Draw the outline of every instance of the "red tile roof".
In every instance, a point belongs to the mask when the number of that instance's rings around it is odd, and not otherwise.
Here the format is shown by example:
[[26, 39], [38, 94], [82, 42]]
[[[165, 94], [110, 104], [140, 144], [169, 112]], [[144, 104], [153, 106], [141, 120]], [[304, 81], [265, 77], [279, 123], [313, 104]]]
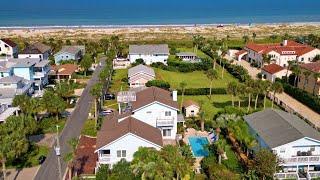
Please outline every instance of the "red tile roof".
[[310, 70], [310, 71], [320, 73], [320, 61], [316, 61], [318, 62], [314, 62], [305, 64], [301, 64], [300, 66], [305, 69]]
[[76, 150], [75, 157], [75, 169], [77, 170], [78, 174], [78, 175], [85, 174], [94, 174], [95, 172], [96, 163], [98, 158], [97, 153], [94, 153], [94, 152], [96, 148], [96, 138], [85, 136], [81, 136]]
[[77, 71], [78, 70], [78, 66], [74, 64], [61, 64], [63, 65], [51, 66], [51, 74], [58, 75], [71, 75]]
[[243, 54], [247, 54], [247, 51], [245, 50], [241, 50], [236, 53], [235, 54], [236, 58], [237, 57]]
[[176, 101], [173, 101], [172, 97], [171, 92], [157, 87], [150, 87], [148, 88], [143, 90], [136, 93], [136, 101], [134, 102], [132, 102], [132, 107], [133, 111], [134, 111], [142, 107], [157, 101], [158, 102], [164, 104], [173, 108], [178, 109], [178, 105]]
[[[309, 52], [315, 49], [315, 48], [312, 47], [307, 45], [298, 43], [294, 41], [289, 40], [288, 39], [287, 44], [285, 47], [282, 43], [268, 44], [262, 44], [250, 43], [246, 45], [246, 48], [250, 49], [258, 53], [266, 54], [272, 51], [274, 51], [282, 55], [296, 55], [300, 56]], [[291, 52], [291, 53], [288, 52], [292, 51]]]
[[5, 42], [7, 44], [12, 47], [16, 47], [18, 45], [9, 39], [1, 39], [1, 41]]
[[276, 64], [270, 64], [265, 66], [262, 68], [262, 70], [267, 72], [271, 74], [274, 74], [281, 71], [282, 70], [286, 68], [280, 66]]
[[[97, 136], [97, 142], [96, 144], [98, 149], [112, 142], [129, 133], [135, 134], [135, 135], [160, 146], [162, 146], [163, 145], [161, 132], [159, 129], [152, 126], [134, 118], [125, 114], [127, 115], [123, 115], [117, 116], [116, 114], [113, 118], [105, 120]], [[122, 121], [118, 122], [120, 118], [121, 120]]]
[[186, 100], [183, 104], [184, 107], [188, 107], [194, 105], [198, 107], [200, 107], [198, 103], [191, 100]]

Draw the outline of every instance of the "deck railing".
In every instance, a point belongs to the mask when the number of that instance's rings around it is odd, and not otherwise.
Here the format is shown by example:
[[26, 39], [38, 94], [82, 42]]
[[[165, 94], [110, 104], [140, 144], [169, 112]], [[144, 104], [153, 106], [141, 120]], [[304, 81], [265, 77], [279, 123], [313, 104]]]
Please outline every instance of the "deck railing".
[[157, 126], [173, 126], [174, 124], [174, 118], [158, 118], [157, 121]]
[[286, 173], [276, 173], [275, 175], [275, 179], [299, 179], [298, 173], [294, 172], [288, 172]]
[[297, 157], [285, 158], [281, 158], [281, 163], [284, 164], [302, 163], [315, 163], [319, 162], [320, 164], [320, 156], [295, 156]]

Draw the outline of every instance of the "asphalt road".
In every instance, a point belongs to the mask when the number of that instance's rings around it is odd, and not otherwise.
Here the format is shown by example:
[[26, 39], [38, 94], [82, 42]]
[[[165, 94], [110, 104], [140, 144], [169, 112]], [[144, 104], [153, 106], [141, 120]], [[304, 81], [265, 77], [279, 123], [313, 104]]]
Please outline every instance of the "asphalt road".
[[[103, 58], [102, 63], [102, 67], [97, 67], [91, 78], [88, 82], [86, 87], [83, 92], [82, 95], [78, 101], [74, 111], [73, 112], [70, 117], [67, 121], [65, 126], [59, 138], [61, 149], [61, 156], [60, 160], [61, 164], [61, 171], [62, 177], [64, 175], [66, 170], [67, 164], [63, 159], [64, 155], [71, 151], [67, 141], [73, 138], [77, 138], [80, 136], [81, 130], [84, 124], [88, 117], [88, 114], [90, 110], [90, 105], [93, 99], [89, 92], [91, 87], [99, 80], [98, 75], [102, 68], [105, 64], [105, 60]], [[59, 180], [59, 176], [58, 159], [53, 148], [51, 150], [45, 161], [40, 168], [36, 175], [34, 179], [37, 180]]]

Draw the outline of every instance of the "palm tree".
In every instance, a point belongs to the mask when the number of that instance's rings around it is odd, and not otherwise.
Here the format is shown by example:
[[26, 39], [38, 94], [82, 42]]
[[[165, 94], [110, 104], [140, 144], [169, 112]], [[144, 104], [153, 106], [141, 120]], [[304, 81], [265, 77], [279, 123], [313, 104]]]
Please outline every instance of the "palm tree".
[[212, 63], [214, 71], [216, 68], [216, 62], [218, 58], [219, 60], [219, 56], [217, 52], [213, 50], [211, 51], [212, 53]]
[[204, 129], [204, 125], [205, 117], [205, 113], [203, 109], [200, 109], [199, 116], [201, 126], [201, 130], [203, 133]]
[[243, 84], [239, 83], [237, 86], [237, 92], [239, 100], [238, 101], [238, 107], [240, 110], [241, 106], [241, 97], [245, 94], [245, 90], [246, 86]]
[[212, 88], [213, 80], [218, 78], [218, 76], [217, 71], [213, 69], [209, 69], [207, 72], [207, 76], [210, 81], [210, 98], [209, 98], [211, 101], [212, 93]]
[[182, 81], [182, 83], [181, 81], [179, 85], [182, 93], [181, 101], [180, 108], [181, 109], [182, 109], [184, 98], [185, 89], [187, 85], [188, 84], [184, 81]]
[[230, 95], [231, 93], [232, 103], [233, 108], [234, 106], [234, 98], [237, 94], [238, 86], [237, 88], [237, 83], [233, 81], [229, 83], [228, 82], [227, 91]]
[[21, 111], [22, 115], [23, 114], [27, 113], [28, 106], [29, 100], [30, 102], [30, 97], [26, 95], [16, 95], [13, 100], [12, 105], [15, 107], [19, 107]]
[[271, 59], [272, 59], [270, 55], [264, 54], [262, 56], [263, 58], [263, 60], [262, 67], [265, 63], [270, 64], [271, 63]]
[[298, 82], [298, 77], [300, 76], [301, 72], [301, 67], [299, 65], [295, 65], [293, 68], [293, 71], [295, 75], [294, 86], [297, 87], [297, 82], [298, 84], [297, 80]]
[[272, 105], [272, 109], [274, 106], [274, 102], [276, 93], [282, 93], [283, 91], [283, 87], [281, 83], [280, 82], [276, 82], [272, 84], [271, 88], [273, 92]]
[[320, 78], [320, 73], [316, 73], [316, 71], [313, 75], [315, 82], [314, 80], [313, 94], [314, 96], [315, 94], [315, 90], [318, 82], [318, 78]]
[[56, 115], [56, 119], [58, 122], [59, 118], [59, 113], [63, 112], [65, 110], [66, 106], [65, 101], [60, 97], [54, 94], [54, 92], [49, 90], [46, 90], [41, 100], [42, 107], [46, 110], [51, 114]]
[[245, 90], [248, 95], [248, 103], [247, 112], [251, 111], [250, 110], [251, 104], [251, 96], [253, 92], [254, 81], [250, 79], [251, 80], [247, 80], [246, 82], [246, 86]]
[[95, 84], [90, 90], [90, 93], [94, 98], [95, 115], [95, 126], [97, 126], [98, 115], [97, 111], [98, 113], [97, 106], [98, 100], [102, 94], [102, 87], [103, 87], [101, 83], [99, 83]]
[[286, 75], [286, 80], [288, 83], [289, 80], [289, 76], [288, 78], [289, 72], [289, 71], [292, 67], [295, 62], [293, 61], [288, 61], [288, 65]]
[[257, 107], [258, 100], [260, 93], [261, 95], [262, 89], [262, 83], [263, 81], [259, 79], [259, 80], [254, 81], [254, 86], [253, 90], [255, 95], [256, 95], [255, 100], [255, 105], [254, 107], [256, 108], [254, 108], [256, 111]]
[[248, 158], [249, 154], [249, 150], [257, 146], [257, 141], [252, 136], [248, 135], [249, 136], [245, 137], [244, 141], [246, 146], [247, 152], [246, 150], [247, 156]]
[[249, 40], [249, 36], [248, 35], [244, 35], [242, 38], [244, 41], [244, 43], [247, 43]]
[[28, 101], [28, 106], [27, 113], [32, 116], [34, 116], [34, 118], [37, 122], [37, 117], [38, 113], [42, 110], [41, 101], [39, 98], [31, 98], [29, 102]]
[[104, 38], [100, 39], [99, 43], [100, 41], [100, 45], [103, 50], [105, 55], [106, 55], [110, 45], [110, 42], [108, 38]]
[[303, 73], [305, 80], [304, 81], [303, 90], [305, 90], [305, 86], [307, 85], [309, 80], [309, 76], [311, 75], [311, 72], [307, 70], [306, 69]]
[[254, 31], [252, 34], [253, 41], [255, 41], [257, 35]]
[[222, 156], [225, 152], [226, 144], [227, 143], [223, 140], [220, 140], [216, 142], [215, 142], [214, 146], [215, 144], [216, 148], [218, 156], [218, 163], [221, 164]]
[[266, 107], [266, 102], [267, 96], [270, 90], [271, 86], [272, 85], [270, 81], [266, 80], [267, 81], [262, 81], [261, 88], [262, 92], [264, 96], [264, 100], [263, 104], [264, 110]]
[[203, 44], [204, 38], [200, 35], [194, 35], [192, 39], [193, 39], [194, 52], [197, 54], [197, 51], [200, 45], [201, 46]]

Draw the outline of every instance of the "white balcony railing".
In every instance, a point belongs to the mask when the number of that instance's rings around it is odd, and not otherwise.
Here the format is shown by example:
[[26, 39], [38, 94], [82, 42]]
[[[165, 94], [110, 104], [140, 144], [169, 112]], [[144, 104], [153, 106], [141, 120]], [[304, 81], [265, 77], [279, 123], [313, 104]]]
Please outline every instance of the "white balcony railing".
[[34, 75], [36, 77], [44, 77], [45, 76], [45, 72], [35, 72]]
[[298, 173], [296, 172], [289, 172], [285, 173], [277, 173], [273, 176], [275, 176], [275, 179], [299, 179]]
[[297, 157], [285, 158], [281, 158], [281, 164], [287, 164], [304, 163], [320, 163], [320, 156], [295, 156]]
[[157, 126], [174, 126], [174, 118], [160, 118], [158, 119], [157, 120]]
[[99, 161], [100, 163], [104, 162], [104, 163], [112, 161], [111, 160], [110, 155], [102, 155], [100, 156], [99, 157]]

